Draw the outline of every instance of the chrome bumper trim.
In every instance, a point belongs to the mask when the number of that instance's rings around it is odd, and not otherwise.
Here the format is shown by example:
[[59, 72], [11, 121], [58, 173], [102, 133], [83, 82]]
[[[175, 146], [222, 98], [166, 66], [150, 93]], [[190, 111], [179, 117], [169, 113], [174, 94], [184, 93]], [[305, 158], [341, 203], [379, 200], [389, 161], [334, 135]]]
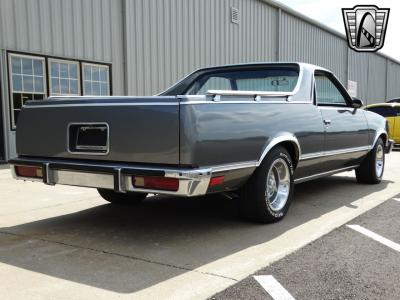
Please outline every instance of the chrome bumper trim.
[[[173, 195], [190, 197], [203, 195], [207, 192], [212, 173], [212, 168], [183, 169], [138, 167], [134, 166], [91, 165], [76, 163], [62, 163], [55, 161], [52, 162], [43, 160], [34, 159], [30, 160], [20, 159], [15, 159], [10, 162], [12, 175], [14, 179], [29, 181], [41, 181], [46, 184], [53, 185], [57, 184], [97, 188], [111, 189], [120, 192], [131, 191]], [[134, 187], [132, 183], [132, 177], [136, 175], [161, 176], [179, 179], [179, 189], [176, 191], [170, 191], [151, 189], [145, 189]], [[15, 165], [27, 165], [25, 164], [40, 166], [44, 169], [43, 180], [39, 179], [21, 177], [16, 174], [15, 169]]]

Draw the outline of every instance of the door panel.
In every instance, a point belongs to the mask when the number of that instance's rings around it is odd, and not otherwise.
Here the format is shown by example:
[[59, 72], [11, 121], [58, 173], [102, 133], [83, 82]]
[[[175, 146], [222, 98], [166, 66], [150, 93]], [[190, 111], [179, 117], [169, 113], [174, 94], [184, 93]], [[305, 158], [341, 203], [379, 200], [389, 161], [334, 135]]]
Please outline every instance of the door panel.
[[331, 151], [368, 146], [368, 130], [363, 110], [356, 109], [328, 107], [330, 108], [320, 107], [321, 112], [324, 120], [328, 120], [330, 124], [325, 124], [325, 146], [324, 148], [326, 152]]
[[360, 159], [367, 153], [369, 138], [366, 119], [362, 110], [358, 109], [357, 110], [344, 108], [320, 108], [324, 120], [329, 120], [330, 124], [325, 124], [325, 141], [324, 146], [325, 156], [323, 162], [326, 170], [339, 169], [358, 164]]
[[325, 171], [339, 169], [358, 164], [361, 158], [367, 153], [369, 145], [368, 144], [369, 138], [367, 122], [363, 110], [352, 108], [352, 100], [343, 87], [333, 75], [329, 73], [316, 71], [315, 76], [316, 104], [321, 112], [325, 130], [324, 151], [323, 159], [322, 159]]

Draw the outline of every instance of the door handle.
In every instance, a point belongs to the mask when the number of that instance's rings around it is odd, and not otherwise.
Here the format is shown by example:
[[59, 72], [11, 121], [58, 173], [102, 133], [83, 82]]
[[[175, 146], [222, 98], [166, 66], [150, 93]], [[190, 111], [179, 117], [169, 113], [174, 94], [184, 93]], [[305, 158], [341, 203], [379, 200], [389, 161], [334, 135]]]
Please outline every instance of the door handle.
[[325, 119], [323, 121], [324, 125], [330, 125], [331, 124], [331, 120]]

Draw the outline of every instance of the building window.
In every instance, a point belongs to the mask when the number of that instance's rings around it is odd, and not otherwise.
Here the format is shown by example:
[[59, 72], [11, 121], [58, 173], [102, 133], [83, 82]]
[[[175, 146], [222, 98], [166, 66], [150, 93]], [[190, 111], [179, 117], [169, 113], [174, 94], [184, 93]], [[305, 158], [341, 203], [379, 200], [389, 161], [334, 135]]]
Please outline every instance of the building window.
[[111, 86], [110, 65], [99, 63], [92, 63], [69, 59], [35, 55], [20, 54], [15, 52], [8, 52], [8, 70], [10, 89], [10, 105], [11, 123], [12, 129], [16, 129], [17, 122], [19, 113], [27, 100], [44, 100], [48, 95], [53, 96], [78, 96], [82, 95], [107, 96], [111, 94]]
[[83, 95], [94, 95], [105, 96], [110, 95], [109, 66], [103, 65], [86, 63], [82, 63], [83, 69]]
[[45, 62], [44, 58], [24, 55], [11, 54], [9, 55], [10, 75], [11, 101], [11, 115], [12, 127], [15, 128], [18, 118], [18, 116], [23, 104], [28, 100], [41, 100], [46, 97]]
[[63, 60], [48, 59], [49, 68], [50, 88], [50, 96], [71, 95], [80, 95], [79, 69], [79, 62]]

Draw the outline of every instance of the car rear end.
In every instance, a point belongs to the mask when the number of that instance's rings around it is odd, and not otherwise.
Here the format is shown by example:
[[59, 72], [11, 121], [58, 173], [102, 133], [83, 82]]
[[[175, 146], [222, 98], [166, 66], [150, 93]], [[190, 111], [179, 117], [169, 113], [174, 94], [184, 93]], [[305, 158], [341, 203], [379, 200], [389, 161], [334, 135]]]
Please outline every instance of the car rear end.
[[18, 157], [10, 161], [14, 177], [18, 179], [40, 181], [50, 185], [59, 184], [110, 189], [119, 192], [133, 191], [191, 196], [206, 194], [211, 176], [211, 170], [181, 165], [179, 147], [179, 116], [180, 110], [178, 97], [170, 96], [153, 97], [55, 98], [43, 101], [28, 102], [21, 111], [17, 126], [17, 149]]

